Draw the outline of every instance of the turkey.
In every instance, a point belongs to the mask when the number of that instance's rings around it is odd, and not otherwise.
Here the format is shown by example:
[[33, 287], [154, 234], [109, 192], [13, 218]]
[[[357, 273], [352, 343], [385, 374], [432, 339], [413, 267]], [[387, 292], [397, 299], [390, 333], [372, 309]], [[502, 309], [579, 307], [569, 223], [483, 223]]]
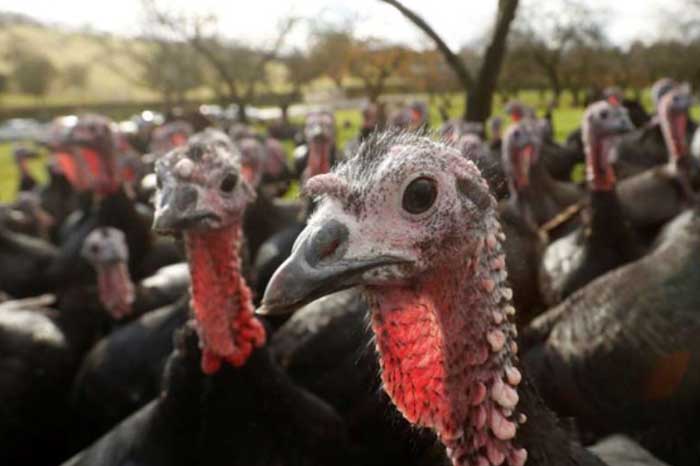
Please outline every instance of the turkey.
[[607, 88], [603, 91], [603, 99], [614, 105], [620, 105], [626, 110], [634, 127], [639, 128], [647, 125], [651, 118], [642, 105], [639, 100], [627, 99], [623, 90], [615, 85]]
[[28, 297], [47, 292], [53, 288], [53, 283], [46, 272], [48, 268], [59, 256], [59, 249], [52, 244], [44, 240], [12, 231], [6, 225], [6, 220], [2, 219], [10, 214], [10, 209], [6, 207], [0, 207], [0, 290], [18, 298]]
[[605, 101], [600, 101], [589, 106], [583, 118], [582, 131], [585, 150], [589, 193], [589, 213], [590, 223], [549, 245], [543, 256], [539, 277], [542, 294], [547, 305], [552, 306], [603, 273], [638, 257], [641, 251], [641, 246], [630, 226], [624, 219], [615, 189], [615, 174], [610, 160], [615, 148], [616, 139], [631, 128], [631, 124], [624, 110]]
[[637, 228], [654, 229], [681, 212], [695, 196], [692, 190], [690, 178], [692, 171], [693, 159], [689, 156], [686, 140], [686, 129], [688, 118], [688, 109], [692, 98], [685, 87], [677, 87], [666, 92], [659, 102], [658, 109], [658, 116], [665, 144], [670, 154], [666, 164], [645, 171], [622, 181], [618, 187], [618, 195], [624, 216]]
[[[245, 141], [254, 139], [263, 146], [263, 150], [260, 169], [262, 186], [259, 189], [259, 193], [263, 193], [268, 197], [278, 197], [283, 195], [288, 191], [293, 175], [287, 163], [287, 155], [285, 149], [278, 139], [268, 136], [266, 137], [255, 133], [249, 126], [241, 124], [235, 124], [229, 129], [228, 133], [233, 142], [238, 145]], [[245, 158], [245, 151], [241, 149], [244, 160]]]
[[[506, 263], [514, 294], [514, 300], [520, 310], [518, 320], [521, 325], [526, 323], [542, 309], [542, 297], [539, 291], [537, 275], [538, 269], [547, 240], [547, 234], [540, 230], [540, 225], [549, 222], [565, 208], [569, 208], [577, 202], [579, 195], [575, 188], [553, 180], [536, 160], [539, 146], [539, 140], [525, 121], [513, 125], [506, 131], [502, 146], [504, 165], [511, 197], [500, 202], [498, 209], [502, 227], [506, 236], [504, 247], [506, 251]], [[565, 225], [555, 230], [561, 235], [576, 225]]]
[[372, 133], [379, 130], [385, 126], [386, 122], [386, 117], [384, 113], [384, 104], [371, 102], [367, 102], [362, 109], [362, 122], [359, 134], [353, 139], [347, 142], [344, 148], [344, 153], [349, 154], [355, 152], [362, 142], [368, 138]]
[[700, 383], [697, 356], [700, 351], [697, 336], [700, 325], [698, 283], [700, 276], [700, 212], [697, 206], [674, 221], [652, 253], [641, 259], [601, 276], [534, 321], [524, 334], [524, 343], [529, 349], [525, 359], [545, 397], [562, 415], [575, 415], [586, 429], [600, 435], [613, 431], [623, 431], [641, 440], [644, 445], [661, 458], [674, 465], [697, 464], [700, 452], [695, 441], [699, 427], [695, 413], [700, 405], [696, 390]]
[[25, 146], [16, 146], [13, 150], [13, 155], [19, 174], [19, 183], [17, 188], [17, 192], [25, 192], [34, 190], [38, 184], [30, 170], [28, 162], [32, 159], [38, 157], [38, 153], [30, 148]]
[[70, 443], [75, 452], [90, 444], [120, 422], [155, 398], [159, 394], [161, 377], [168, 357], [173, 350], [173, 333], [187, 322], [189, 310], [189, 295], [183, 295], [174, 303], [154, 310], [114, 331], [100, 340], [86, 356], [74, 381], [71, 396], [71, 404], [74, 426], [71, 430]]
[[56, 464], [69, 453], [66, 447], [70, 414], [67, 401], [69, 387], [83, 353], [101, 333], [103, 321], [102, 313], [80, 307], [54, 308], [55, 302], [51, 295], [16, 301], [6, 301], [0, 305], [0, 369], [3, 375], [0, 384], [0, 397], [3, 401], [0, 411], [0, 463], [10, 465], [47, 465]]
[[[618, 148], [618, 159], [616, 163], [616, 170], [621, 178], [625, 178], [636, 175], [644, 171], [667, 162], [672, 154], [664, 127], [669, 125], [668, 119], [670, 115], [667, 111], [662, 110], [663, 101], [666, 95], [681, 89], [684, 94], [691, 94], [686, 86], [680, 86], [675, 82], [667, 78], [658, 81], [652, 88], [652, 98], [656, 111], [654, 118], [644, 126], [622, 139]], [[683, 137], [685, 145], [689, 142], [685, 138], [690, 138], [697, 125], [688, 117], [689, 99], [682, 99], [687, 106], [683, 109], [680, 104], [675, 112], [679, 117], [671, 124], [679, 137]]]
[[[627, 111], [630, 119], [635, 128], [642, 128], [647, 126], [651, 119], [644, 108], [639, 101], [625, 98], [624, 93], [620, 88], [613, 86], [605, 89], [601, 98], [613, 105], [620, 105]], [[584, 150], [581, 127], [579, 127], [568, 135], [565, 143], [565, 147], [575, 152], [583, 154]]]
[[371, 307], [371, 323], [380, 360], [383, 388], [408, 422], [435, 430], [453, 465], [569, 465], [599, 465], [604, 464], [570, 437], [539, 398], [529, 380], [520, 373], [511, 304], [512, 290], [508, 288], [496, 204], [477, 168], [454, 149], [423, 137], [389, 132], [375, 137], [335, 172], [310, 179], [305, 189], [321, 201], [295, 246], [293, 255], [274, 275], [263, 300], [262, 313], [282, 312], [324, 295], [359, 284]]
[[268, 155], [265, 147], [257, 138], [249, 137], [244, 137], [235, 142], [241, 154], [242, 170], [250, 173], [249, 177], [251, 185], [257, 190], [256, 200], [246, 210], [243, 228], [249, 254], [251, 258], [255, 258], [263, 243], [275, 234], [298, 223], [301, 212], [301, 203], [277, 199], [270, 193], [264, 180]]
[[[532, 126], [528, 120], [524, 120], [511, 126], [506, 131], [502, 148], [503, 165], [509, 184], [510, 198], [508, 202], [508, 208], [514, 215], [518, 216], [533, 229], [537, 229], [549, 222], [564, 210], [576, 204], [581, 200], [582, 194], [578, 188], [570, 183], [563, 183], [552, 178], [543, 165], [540, 156], [542, 145], [542, 141], [537, 129]], [[569, 224], [549, 232], [555, 237], [560, 236], [572, 228], [571, 221]]]
[[[97, 339], [106, 333], [111, 325], [111, 321], [89, 288], [78, 287], [65, 290], [57, 297], [50, 295], [0, 303], [0, 365], [3, 375], [0, 385], [0, 399], [4, 400], [0, 422], [0, 463], [16, 465], [55, 464], [67, 455], [70, 414], [68, 402], [69, 389], [83, 356]], [[118, 315], [128, 306], [133, 295], [130, 291], [131, 282], [126, 271], [125, 249], [103, 248], [95, 249], [103, 233], [99, 231], [87, 236], [84, 247], [90, 252], [98, 270], [98, 292], [101, 302]], [[38, 443], [42, 445], [41, 449], [32, 448]]]
[[53, 217], [42, 207], [40, 194], [34, 191], [19, 192], [14, 202], [6, 206], [3, 206], [2, 218], [0, 220], [11, 231], [50, 241], [51, 239], [52, 228], [55, 224]]
[[[302, 182], [312, 176], [328, 172], [333, 165], [340, 161], [340, 155], [336, 149], [335, 132], [335, 120], [331, 112], [311, 112], [307, 117], [304, 132], [307, 143], [306, 147], [301, 145], [295, 152], [295, 165], [297, 174]], [[305, 225], [305, 217], [311, 209], [312, 205], [306, 205], [298, 219], [286, 228], [273, 235], [262, 244], [254, 260], [254, 268], [256, 272], [255, 285], [256, 296], [261, 297], [271, 276], [277, 268], [290, 254], [294, 241]]]
[[330, 111], [318, 111], [307, 114], [304, 130], [304, 136], [306, 144], [297, 148], [294, 154], [294, 164], [297, 177], [303, 181], [314, 175], [326, 172], [343, 157], [336, 148], [335, 131], [335, 117]]
[[81, 256], [80, 249], [86, 236], [97, 227], [105, 226], [117, 228], [125, 235], [130, 253], [129, 270], [136, 279], [147, 277], [161, 267], [182, 260], [172, 241], [153, 238], [149, 228], [151, 220], [150, 212], [136, 204], [122, 184], [115, 161], [115, 147], [111, 121], [99, 115], [87, 115], [80, 117], [67, 138], [66, 152], [57, 156], [69, 180], [77, 190], [83, 192], [84, 202], [82, 208], [71, 215], [72, 219], [61, 228], [60, 253], [46, 273], [55, 282], [63, 286], [81, 283], [92, 274], [87, 263]]
[[550, 176], [559, 181], [570, 182], [573, 168], [579, 163], [583, 161], [583, 151], [581, 147], [568, 145], [563, 147], [554, 141], [554, 132], [551, 119], [551, 107], [544, 118], [538, 118], [534, 109], [517, 101], [509, 101], [505, 108], [510, 116], [512, 122], [517, 123], [526, 122], [533, 132], [540, 140], [539, 156], [541, 165], [545, 167]]
[[296, 312], [275, 332], [270, 341], [271, 352], [294, 381], [331, 404], [345, 420], [352, 442], [360, 444], [371, 454], [365, 461], [364, 465], [414, 465], [439, 464], [434, 458], [444, 454], [436, 445], [436, 440], [429, 430], [413, 428], [392, 405], [388, 397], [380, 390], [381, 384], [378, 374], [379, 365], [372, 349], [372, 334], [367, 322], [369, 314], [367, 304], [357, 289], [338, 292], [315, 301]]
[[330, 406], [295, 385], [273, 361], [266, 346], [266, 331], [261, 321], [254, 317], [250, 291], [240, 273], [241, 265], [238, 250], [244, 208], [254, 199], [255, 193], [241, 172], [239, 153], [204, 137], [197, 142], [171, 152], [156, 163], [156, 173], [159, 180], [154, 228], [161, 233], [183, 233], [192, 277], [192, 307], [195, 320], [180, 330], [163, 377], [161, 395], [65, 464], [70, 465], [101, 465], [280, 464], [355, 464], [348, 450], [342, 421]]
[[189, 271], [186, 263], [172, 264], [159, 269], [152, 275], [134, 285], [128, 267], [129, 252], [125, 236], [121, 231], [110, 227], [101, 227], [92, 231], [86, 238], [82, 248], [81, 254], [90, 264], [96, 272], [99, 299], [103, 307], [116, 321], [124, 319], [129, 320], [155, 309], [173, 303], [189, 288]]

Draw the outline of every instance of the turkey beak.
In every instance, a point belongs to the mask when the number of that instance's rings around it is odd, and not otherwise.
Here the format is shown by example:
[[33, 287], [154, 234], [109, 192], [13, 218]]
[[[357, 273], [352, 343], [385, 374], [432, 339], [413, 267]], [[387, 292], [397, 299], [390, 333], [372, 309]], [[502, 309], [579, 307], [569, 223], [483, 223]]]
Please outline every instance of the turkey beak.
[[205, 209], [198, 208], [199, 193], [194, 186], [183, 184], [185, 185], [166, 186], [159, 190], [156, 197], [156, 210], [154, 216], [153, 230], [160, 234], [171, 234], [195, 227], [199, 224], [206, 223], [213, 227], [221, 220], [219, 216]]
[[326, 295], [362, 284], [362, 275], [369, 270], [382, 266], [401, 263], [406, 261], [389, 255], [366, 258], [349, 258], [349, 229], [337, 220], [331, 220], [320, 226], [307, 226], [295, 243], [292, 254], [276, 271], [269, 282], [262, 300], [262, 306], [255, 312], [265, 315], [290, 313], [306, 304]]

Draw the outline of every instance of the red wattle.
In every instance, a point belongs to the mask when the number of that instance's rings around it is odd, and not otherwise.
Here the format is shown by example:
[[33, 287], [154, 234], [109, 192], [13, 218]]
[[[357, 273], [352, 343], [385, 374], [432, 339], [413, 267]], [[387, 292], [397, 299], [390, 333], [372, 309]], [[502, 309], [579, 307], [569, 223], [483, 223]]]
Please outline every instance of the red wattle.
[[316, 175], [328, 173], [330, 170], [330, 155], [331, 147], [330, 142], [312, 142], [309, 146], [309, 153], [306, 174], [306, 180]]
[[134, 287], [126, 264], [122, 262], [118, 262], [112, 264], [100, 265], [97, 272], [98, 278], [98, 289], [101, 301], [103, 305], [113, 318], [118, 320], [132, 313], [132, 305], [135, 298]]
[[586, 148], [586, 164], [587, 178], [590, 189], [594, 191], [610, 191], [615, 189], [616, 180], [615, 173], [609, 162], [605, 159], [608, 155], [609, 147], [605, 147], [603, 141], [595, 140], [591, 146]]
[[672, 156], [677, 159], [686, 155], [687, 151], [686, 142], [687, 120], [687, 115], [683, 113], [678, 115], [673, 118], [673, 141], [674, 149]]
[[202, 346], [202, 371], [208, 374], [217, 372], [223, 360], [237, 367], [243, 365], [256, 347], [262, 346], [265, 342], [266, 336], [264, 327], [254, 315], [250, 290], [240, 274], [240, 262], [238, 254], [238, 243], [240, 235], [240, 226], [234, 226], [220, 229], [201, 232], [186, 232], [186, 242], [191, 271], [192, 287], [192, 305], [197, 322]]
[[512, 324], [506, 321], [503, 300], [513, 292], [503, 284], [504, 276], [500, 272], [505, 264], [494, 235], [488, 235], [481, 245], [477, 245], [475, 258], [464, 257], [464, 263], [432, 271], [430, 276], [406, 286], [367, 288], [372, 314], [372, 325], [382, 370], [381, 376], [384, 388], [402, 415], [413, 424], [434, 429], [445, 446], [454, 466], [471, 466], [483, 464], [487, 459], [493, 464], [524, 465], [527, 453], [512, 443], [517, 433], [517, 423], [513, 416], [517, 409], [519, 374], [512, 359], [516, 350], [511, 339]]

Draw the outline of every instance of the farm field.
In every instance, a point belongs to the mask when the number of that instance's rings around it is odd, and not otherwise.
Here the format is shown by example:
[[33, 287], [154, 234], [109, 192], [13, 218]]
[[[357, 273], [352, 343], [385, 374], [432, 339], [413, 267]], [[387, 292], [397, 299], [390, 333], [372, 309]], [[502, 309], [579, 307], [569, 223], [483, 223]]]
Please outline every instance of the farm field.
[[[17, 175], [16, 167], [11, 158], [12, 144], [8, 143], [0, 143], [0, 202], [8, 202], [14, 198]], [[554, 111], [555, 140], [562, 142], [571, 131], [579, 126], [580, 120], [584, 109], [570, 106], [566, 98], [564, 98], [561, 106]], [[336, 116], [339, 146], [343, 148], [344, 144], [358, 133], [361, 120], [360, 109], [336, 110]], [[519, 96], [522, 101], [537, 108], [541, 106], [541, 102], [536, 92], [524, 92]], [[31, 168], [39, 180], [46, 180], [43, 158], [31, 162]], [[463, 108], [462, 99], [455, 96], [450, 114], [456, 117], [461, 114]], [[441, 122], [436, 108], [431, 106], [430, 111], [432, 128], [438, 128]], [[503, 114], [503, 103], [497, 99], [494, 114]], [[691, 112], [695, 120], [700, 119], [700, 106], [696, 105]], [[287, 144], [288, 151], [292, 146]]]

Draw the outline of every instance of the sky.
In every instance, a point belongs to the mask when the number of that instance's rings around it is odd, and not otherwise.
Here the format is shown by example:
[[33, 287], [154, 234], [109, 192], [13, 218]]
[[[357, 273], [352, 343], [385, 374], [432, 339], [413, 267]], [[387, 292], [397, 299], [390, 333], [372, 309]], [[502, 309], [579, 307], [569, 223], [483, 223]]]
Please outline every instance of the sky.
[[[159, 0], [159, 4], [184, 12], [199, 14], [215, 14], [219, 19], [219, 29], [224, 35], [263, 45], [273, 39], [279, 19], [290, 15], [339, 21], [346, 17], [354, 17], [358, 19], [356, 32], [362, 36], [373, 36], [418, 47], [427, 44], [425, 37], [392, 8], [375, 0]], [[93, 29], [121, 34], [132, 35], [144, 32], [141, 20], [143, 16], [140, 0], [0, 0], [0, 10], [27, 14], [42, 21], [78, 28], [88, 26]], [[405, 4], [419, 13], [454, 47], [474, 42], [481, 38], [493, 23], [497, 0], [405, 0]], [[668, 8], [669, 0], [584, 0], [588, 6], [605, 11], [608, 36], [613, 43], [624, 46], [636, 39], [654, 39], [661, 27], [661, 19]], [[521, 0], [521, 4], [533, 11], [542, 6], [557, 7], [563, 4], [563, 0]], [[289, 38], [290, 45], [303, 48], [308, 38], [308, 29], [300, 26]]]

